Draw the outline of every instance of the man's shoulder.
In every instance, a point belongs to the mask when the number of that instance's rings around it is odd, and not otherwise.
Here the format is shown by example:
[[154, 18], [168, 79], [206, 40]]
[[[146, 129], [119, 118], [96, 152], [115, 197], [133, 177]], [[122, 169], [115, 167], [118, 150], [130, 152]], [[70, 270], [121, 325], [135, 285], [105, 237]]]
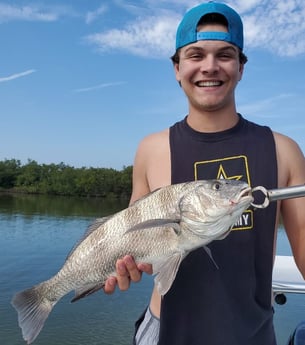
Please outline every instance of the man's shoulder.
[[275, 143], [276, 141], [277, 146], [282, 147], [282, 146], [285, 147], [290, 146], [294, 147], [298, 147], [298, 145], [295, 140], [294, 140], [288, 136], [278, 132], [274, 131], [272, 131], [274, 137]]
[[152, 133], [144, 137], [140, 142], [138, 146], [136, 157], [140, 157], [142, 161], [147, 161], [151, 157], [153, 157], [161, 152], [166, 152], [168, 151], [169, 143], [169, 129], [165, 129], [163, 130], [158, 132]]
[[152, 133], [144, 137], [140, 143], [140, 145], [149, 145], [154, 144], [160, 142], [164, 142], [162, 141], [168, 140], [169, 134], [169, 128], [164, 129], [164, 130]]

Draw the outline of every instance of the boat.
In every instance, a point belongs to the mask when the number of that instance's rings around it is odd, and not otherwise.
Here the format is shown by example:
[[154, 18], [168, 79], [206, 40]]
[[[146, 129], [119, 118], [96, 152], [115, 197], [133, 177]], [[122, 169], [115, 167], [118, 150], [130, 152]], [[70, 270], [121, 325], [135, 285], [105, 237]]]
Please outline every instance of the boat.
[[[293, 256], [286, 256], [276, 255], [273, 271], [272, 286], [273, 290], [273, 294], [275, 303], [280, 304], [285, 304], [287, 300], [286, 294], [292, 293], [301, 294], [305, 294], [305, 281], [298, 269], [295, 263]], [[301, 320], [291, 335], [288, 340], [287, 345], [305, 345], [305, 320]]]

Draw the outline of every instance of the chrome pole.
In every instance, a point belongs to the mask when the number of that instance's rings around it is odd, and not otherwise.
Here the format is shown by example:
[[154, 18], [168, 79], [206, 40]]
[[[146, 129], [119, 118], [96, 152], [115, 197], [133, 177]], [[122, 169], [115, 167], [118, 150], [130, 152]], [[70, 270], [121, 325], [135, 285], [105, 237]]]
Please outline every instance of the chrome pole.
[[305, 184], [301, 185], [299, 185], [281, 188], [267, 190], [265, 187], [261, 186], [254, 187], [252, 190], [252, 194], [254, 192], [258, 192], [258, 191], [263, 193], [265, 197], [264, 201], [260, 204], [252, 203], [251, 205], [256, 208], [266, 208], [269, 204], [270, 202], [287, 199], [303, 197], [305, 196]]

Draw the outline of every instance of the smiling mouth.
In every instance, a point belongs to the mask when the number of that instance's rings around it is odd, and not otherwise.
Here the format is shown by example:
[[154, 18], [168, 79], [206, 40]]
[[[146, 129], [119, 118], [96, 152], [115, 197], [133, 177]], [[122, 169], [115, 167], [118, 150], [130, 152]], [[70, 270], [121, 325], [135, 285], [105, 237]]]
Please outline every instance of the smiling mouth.
[[195, 86], [202, 87], [217, 87], [222, 85], [224, 83], [221, 81], [199, 81], [195, 83], [197, 85]]

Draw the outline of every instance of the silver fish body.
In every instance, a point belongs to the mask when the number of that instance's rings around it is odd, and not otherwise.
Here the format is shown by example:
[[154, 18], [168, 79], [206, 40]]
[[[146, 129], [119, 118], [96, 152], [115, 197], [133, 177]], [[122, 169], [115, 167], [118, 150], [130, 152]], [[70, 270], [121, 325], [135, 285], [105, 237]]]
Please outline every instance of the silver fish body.
[[37, 337], [54, 305], [65, 295], [75, 289], [75, 296], [73, 301], [86, 296], [103, 287], [108, 276], [115, 275], [115, 265], [117, 260], [128, 254], [133, 256], [137, 262], [152, 263], [155, 276], [155, 282], [161, 295], [165, 294], [171, 287], [181, 262], [189, 252], [214, 240], [226, 237], [233, 225], [253, 200], [249, 187], [245, 182], [228, 180], [203, 180], [172, 185], [159, 189], [137, 201], [127, 208], [110, 217], [99, 219], [89, 228], [85, 236], [74, 248], [57, 274], [50, 279], [15, 295], [12, 300], [12, 304], [18, 313], [19, 325], [22, 329], [23, 337], [28, 344], [32, 343]]

